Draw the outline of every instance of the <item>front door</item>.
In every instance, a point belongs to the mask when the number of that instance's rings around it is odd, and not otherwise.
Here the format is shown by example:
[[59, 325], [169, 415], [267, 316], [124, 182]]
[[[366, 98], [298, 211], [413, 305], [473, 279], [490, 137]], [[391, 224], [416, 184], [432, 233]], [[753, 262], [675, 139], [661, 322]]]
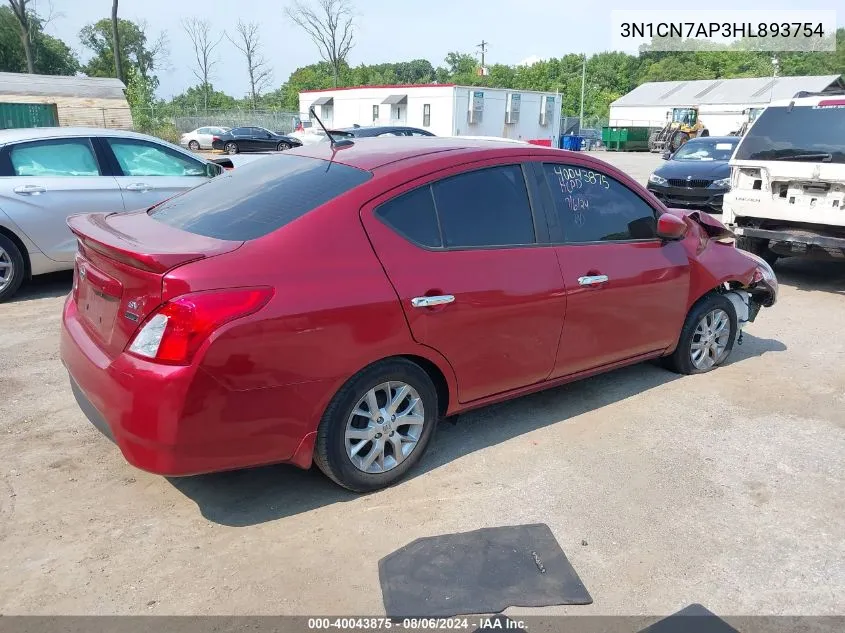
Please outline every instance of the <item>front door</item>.
[[362, 220], [376, 251], [398, 295], [415, 341], [437, 350], [451, 365], [457, 377], [459, 400], [464, 403], [546, 380], [553, 369], [564, 316], [566, 298], [554, 249], [540, 242], [522, 168], [519, 164], [492, 164], [488, 162], [449, 170], [406, 185], [374, 201], [362, 210]]
[[124, 211], [124, 207], [119, 188], [114, 177], [101, 175], [105, 171], [99, 164], [90, 138], [79, 137], [32, 141], [13, 144], [4, 148], [0, 157], [0, 207], [47, 257], [59, 262], [72, 262], [76, 251], [76, 239], [67, 227], [66, 218], [75, 213]]
[[657, 210], [630, 187], [594, 167], [574, 164], [546, 163], [543, 167], [552, 200], [551, 229], [567, 295], [567, 314], [553, 378], [568, 375], [668, 348], [677, 339], [685, 317], [690, 274], [688, 257], [682, 243], [661, 241], [656, 235]]
[[117, 164], [118, 175], [116, 179], [121, 191], [126, 210], [144, 209], [204, 182], [208, 178], [205, 164], [201, 161], [165, 146], [149, 141], [131, 138], [109, 137], [103, 139], [105, 145], [113, 154]]

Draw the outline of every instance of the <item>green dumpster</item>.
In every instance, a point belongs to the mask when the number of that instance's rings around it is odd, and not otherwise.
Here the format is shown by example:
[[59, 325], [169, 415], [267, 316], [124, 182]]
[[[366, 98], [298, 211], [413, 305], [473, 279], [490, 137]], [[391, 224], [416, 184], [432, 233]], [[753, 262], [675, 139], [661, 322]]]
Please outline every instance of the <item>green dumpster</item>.
[[0, 129], [42, 127], [52, 127], [58, 125], [57, 109], [55, 104], [9, 103], [0, 103]]
[[646, 127], [607, 126], [602, 128], [602, 141], [608, 151], [648, 151], [648, 141], [652, 128]]

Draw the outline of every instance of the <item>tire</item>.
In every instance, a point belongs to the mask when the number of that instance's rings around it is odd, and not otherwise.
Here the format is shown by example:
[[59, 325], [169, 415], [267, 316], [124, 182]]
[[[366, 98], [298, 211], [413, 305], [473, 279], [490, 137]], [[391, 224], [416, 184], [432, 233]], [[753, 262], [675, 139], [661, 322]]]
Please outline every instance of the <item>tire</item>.
[[676, 131], [672, 136], [670, 140], [670, 148], [673, 153], [676, 151], [690, 139], [689, 134], [681, 131]]
[[[725, 296], [714, 292], [706, 295], [693, 305], [683, 325], [677, 347], [673, 353], [664, 359], [663, 366], [677, 373], [688, 375], [708, 372], [723, 364], [730, 355], [737, 335], [737, 318], [734, 306]], [[722, 313], [727, 319], [727, 339], [723, 341], [724, 347], [720, 344], [722, 337], [718, 336], [714, 339], [717, 345], [701, 355], [700, 365], [693, 359], [693, 345], [701, 342], [706, 333], [702, 333], [702, 328], [706, 329], [711, 322], [715, 327], [719, 322], [714, 315], [720, 320]]]
[[648, 145], [649, 151], [656, 151], [656, 143], [660, 133], [659, 131], [654, 131], [649, 134]]
[[[313, 460], [323, 473], [339, 485], [355, 492], [367, 492], [387, 487], [399, 481], [420, 460], [432, 439], [438, 419], [439, 404], [436, 388], [426, 372], [417, 365], [405, 359], [392, 359], [377, 363], [364, 369], [347, 381], [330, 402], [319, 424]], [[353, 411], [368, 412], [367, 395], [372, 389], [380, 412], [387, 409], [385, 383], [391, 383], [391, 394], [396, 395], [396, 383], [403, 383], [418, 393], [422, 416], [418, 407], [411, 407], [412, 392], [398, 404], [396, 422], [412, 417], [401, 415], [402, 411], [414, 413], [414, 420], [422, 419], [421, 429], [415, 430], [419, 425], [408, 426], [400, 425], [390, 434], [391, 422], [385, 419], [382, 427], [378, 421], [382, 417], [371, 419], [366, 415], [355, 415]], [[415, 444], [399, 441], [399, 446], [410, 446], [409, 451], [397, 465], [390, 462], [396, 455], [391, 437], [410, 438], [412, 433], [417, 433]], [[347, 439], [346, 432], [370, 433], [369, 437], [382, 429], [381, 439]], [[385, 447], [380, 459], [374, 459], [369, 467], [370, 473], [362, 469], [363, 463], [375, 453], [380, 454], [378, 441]], [[354, 457], [349, 454], [359, 446], [363, 446]]]
[[239, 149], [236, 143], [232, 142], [229, 142], [224, 145], [224, 151], [230, 155], [234, 155], [239, 153]]
[[699, 137], [703, 137], [702, 138], [711, 136], [708, 129], [704, 129], [699, 132]]
[[26, 272], [24, 257], [17, 245], [10, 239], [6, 235], [0, 234], [0, 303], [10, 299], [19, 289], [24, 279]]
[[198, 151], [200, 148], [200, 144], [195, 140], [191, 140], [188, 144], [188, 148], [193, 151]]
[[287, 150], [291, 148], [291, 145], [285, 142], [279, 142], [277, 146], [277, 151], [283, 151]]
[[758, 238], [754, 238], [742, 236], [736, 236], [736, 247], [740, 249], [759, 256], [765, 260], [770, 266], [774, 266], [775, 262], [779, 259], [779, 255], [771, 251], [768, 246], [768, 240]]

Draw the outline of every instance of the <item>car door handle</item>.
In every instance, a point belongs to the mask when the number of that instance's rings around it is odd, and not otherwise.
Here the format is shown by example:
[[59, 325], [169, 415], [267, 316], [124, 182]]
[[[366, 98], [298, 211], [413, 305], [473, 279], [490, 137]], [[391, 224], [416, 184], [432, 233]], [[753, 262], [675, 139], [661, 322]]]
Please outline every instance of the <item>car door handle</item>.
[[606, 275], [594, 275], [590, 276], [583, 276], [578, 278], [579, 285], [584, 286], [591, 286], [596, 285], [607, 282], [610, 278]]
[[13, 190], [16, 193], [24, 195], [40, 194], [46, 192], [46, 188], [44, 186], [28, 184], [15, 187]]
[[431, 307], [448, 304], [455, 301], [455, 297], [452, 295], [441, 295], [439, 296], [430, 296], [416, 297], [411, 300], [411, 305], [416, 308]]
[[145, 192], [151, 189], [151, 186], [145, 183], [134, 183], [126, 186], [126, 190], [131, 191]]

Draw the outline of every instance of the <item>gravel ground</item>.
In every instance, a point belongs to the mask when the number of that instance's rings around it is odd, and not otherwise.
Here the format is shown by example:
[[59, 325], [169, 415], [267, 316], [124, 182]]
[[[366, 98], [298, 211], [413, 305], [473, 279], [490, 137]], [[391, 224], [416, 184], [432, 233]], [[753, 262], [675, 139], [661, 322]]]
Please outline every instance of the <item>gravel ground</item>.
[[[696, 602], [719, 614], [841, 614], [845, 609], [845, 359], [845, 266], [787, 261], [776, 266], [783, 288], [778, 306], [762, 312], [727, 366], [705, 376], [681, 378], [647, 363], [461, 416], [456, 425], [444, 424], [422, 466], [407, 480], [391, 489], [359, 498], [336, 488], [317, 472], [282, 466], [176, 480], [149, 475], [129, 467], [116, 449], [87, 422], [73, 400], [57, 350], [60, 308], [71, 282], [67, 274], [38, 279], [0, 310], [0, 614], [383, 614], [376, 561], [415, 538], [491, 526], [544, 522], [551, 528], [595, 600], [591, 606], [511, 610], [507, 613], [668, 614]], [[600, 154], [643, 180], [659, 160], [650, 154]]]

